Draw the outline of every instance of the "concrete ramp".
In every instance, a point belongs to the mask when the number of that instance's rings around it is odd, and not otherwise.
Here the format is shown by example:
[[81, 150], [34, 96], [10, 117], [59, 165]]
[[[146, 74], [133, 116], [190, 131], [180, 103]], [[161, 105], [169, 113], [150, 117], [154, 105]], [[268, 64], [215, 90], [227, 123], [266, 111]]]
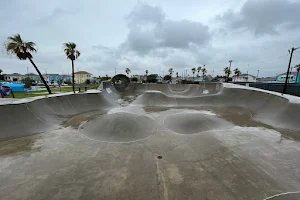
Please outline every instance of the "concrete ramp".
[[24, 99], [0, 99], [0, 199], [23, 199], [27, 200], [54, 199], [126, 199], [130, 200], [177, 199], [228, 199], [232, 200], [267, 199], [290, 200], [299, 199], [300, 183], [300, 98], [232, 84], [213, 83], [189, 84], [141, 84], [125, 83], [120, 79], [113, 84], [109, 82], [103, 82], [100, 90], [74, 94], [54, 95]]

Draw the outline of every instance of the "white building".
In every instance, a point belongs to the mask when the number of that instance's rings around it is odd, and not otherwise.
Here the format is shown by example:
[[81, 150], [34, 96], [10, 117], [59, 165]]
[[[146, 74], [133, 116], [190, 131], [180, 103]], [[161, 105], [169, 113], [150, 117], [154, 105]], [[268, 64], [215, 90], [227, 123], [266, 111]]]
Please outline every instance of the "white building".
[[234, 75], [233, 77], [232, 75], [232, 82], [256, 82], [256, 77], [252, 75], [248, 74], [241, 74], [238, 76]]

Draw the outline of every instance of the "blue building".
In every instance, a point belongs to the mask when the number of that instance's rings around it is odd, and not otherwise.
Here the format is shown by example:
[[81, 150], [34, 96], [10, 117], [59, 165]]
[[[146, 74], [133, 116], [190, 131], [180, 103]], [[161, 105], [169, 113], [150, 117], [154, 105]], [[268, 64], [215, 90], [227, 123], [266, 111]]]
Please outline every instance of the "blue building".
[[62, 74], [64, 75], [56, 74], [43, 74], [43, 76], [46, 81], [48, 85], [59, 85], [60, 80], [62, 79], [64, 83], [65, 82], [71, 82], [72, 80], [70, 75], [68, 75]]
[[48, 84], [51, 85], [58, 85], [58, 83], [60, 79], [60, 75], [58, 74], [46, 74], [46, 75], [44, 74], [43, 76]]
[[[288, 76], [288, 83], [296, 83], [300, 84], [300, 73], [295, 72], [291, 72]], [[283, 73], [276, 76], [276, 82], [279, 83], [285, 83], [286, 77], [286, 73]]]
[[65, 83], [66, 82], [72, 82], [72, 78], [71, 75], [62, 75], [62, 77]]

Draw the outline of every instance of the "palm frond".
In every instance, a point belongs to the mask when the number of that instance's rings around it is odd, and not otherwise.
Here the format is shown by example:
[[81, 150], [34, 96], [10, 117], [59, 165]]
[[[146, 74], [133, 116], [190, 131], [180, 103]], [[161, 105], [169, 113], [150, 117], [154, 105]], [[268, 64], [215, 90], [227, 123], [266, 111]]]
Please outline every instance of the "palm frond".
[[37, 52], [36, 45], [34, 42], [25, 42], [24, 45], [28, 51], [33, 52]]
[[14, 54], [21, 60], [25, 60], [28, 58], [32, 58], [32, 54], [29, 52], [37, 52], [36, 45], [34, 42], [27, 42], [29, 41], [24, 42], [21, 37], [20, 34], [17, 34], [7, 38], [7, 42], [5, 43], [5, 47], [8, 54]]
[[7, 38], [9, 40], [7, 41], [11, 41], [21, 44], [23, 44], [23, 40], [21, 38], [20, 34], [16, 34], [12, 36]]
[[67, 56], [67, 59], [73, 60], [77, 59], [80, 55], [80, 53], [76, 48], [76, 44], [72, 42], [67, 42], [69, 43], [63, 43], [65, 55]]

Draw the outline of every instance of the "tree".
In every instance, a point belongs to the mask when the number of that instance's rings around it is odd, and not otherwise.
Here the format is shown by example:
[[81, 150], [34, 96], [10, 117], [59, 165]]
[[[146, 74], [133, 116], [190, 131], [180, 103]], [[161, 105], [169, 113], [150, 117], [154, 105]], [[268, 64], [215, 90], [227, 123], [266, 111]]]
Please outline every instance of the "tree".
[[170, 81], [172, 77], [170, 76], [172, 75], [166, 75], [164, 78], [164, 80]]
[[64, 82], [67, 82], [63, 80], [66, 78], [64, 77], [66, 76], [61, 75], [58, 80], [57, 82], [60, 88], [61, 86]]
[[24, 88], [29, 89], [33, 84], [34, 80], [29, 77], [24, 78], [26, 79], [22, 79], [22, 81], [24, 84]]
[[171, 76], [172, 76], [173, 72], [173, 68], [169, 68], [169, 70], [168, 70]]
[[206, 68], [202, 68], [201, 70], [203, 75], [203, 82], [205, 79], [205, 74], [207, 73], [207, 69]]
[[146, 82], [147, 82], [148, 70], [145, 71], [146, 75]]
[[[229, 79], [229, 75], [231, 74], [231, 69], [230, 71], [229, 67], [225, 67], [227, 68], [224, 68], [224, 71], [227, 76], [227, 79]], [[227, 81], [228, 83], [228, 80]]]
[[105, 77], [101, 77], [101, 80], [104, 81], [111, 79], [111, 76], [110, 78], [107, 74]]
[[176, 76], [178, 79], [178, 72], [176, 72]]
[[199, 76], [199, 72], [201, 71], [202, 67], [200, 65], [197, 69], [197, 73], [198, 71], [197, 76], [198, 78]]
[[75, 94], [75, 86], [74, 69], [74, 61], [79, 57], [81, 53], [76, 48], [76, 44], [72, 42], [68, 42], [63, 44], [64, 48], [65, 55], [67, 56], [67, 59], [70, 59], [72, 64], [72, 85], [73, 91]]
[[0, 76], [2, 74], [3, 70], [1, 68], [0, 71]]
[[138, 78], [136, 77], [134, 77], [130, 79], [132, 80], [130, 81], [134, 82], [138, 82]]
[[24, 60], [28, 59], [31, 63], [39, 75], [49, 94], [52, 94], [50, 88], [37, 67], [33, 60], [33, 57], [31, 53], [37, 52], [36, 44], [34, 42], [24, 41], [22, 39], [20, 35], [21, 34], [17, 34], [7, 38], [7, 42], [5, 44], [5, 48], [8, 54], [15, 54], [20, 60]]
[[147, 76], [147, 82], [150, 83], [156, 83], [157, 81], [157, 79], [158, 75], [156, 74], [149, 74], [151, 75]]
[[50, 82], [53, 87], [54, 85], [54, 81], [53, 78]]
[[192, 68], [193, 78], [193, 82], [194, 80], [194, 75], [196, 71], [196, 68]]
[[296, 65], [295, 67], [297, 71], [297, 74], [295, 83], [297, 83], [298, 79], [298, 77], [300, 70], [300, 64]]
[[14, 77], [13, 80], [13, 82], [17, 82], [18, 80], [19, 79]]
[[91, 83], [90, 79], [86, 79], [85, 82], [86, 85], [89, 85]]
[[130, 72], [131, 74], [131, 70], [128, 68], [126, 68], [125, 71], [128, 76], [129, 74]]
[[236, 76], [236, 81], [237, 81], [239, 76], [241, 73], [241, 72], [237, 67], [234, 71], [234, 73]]

